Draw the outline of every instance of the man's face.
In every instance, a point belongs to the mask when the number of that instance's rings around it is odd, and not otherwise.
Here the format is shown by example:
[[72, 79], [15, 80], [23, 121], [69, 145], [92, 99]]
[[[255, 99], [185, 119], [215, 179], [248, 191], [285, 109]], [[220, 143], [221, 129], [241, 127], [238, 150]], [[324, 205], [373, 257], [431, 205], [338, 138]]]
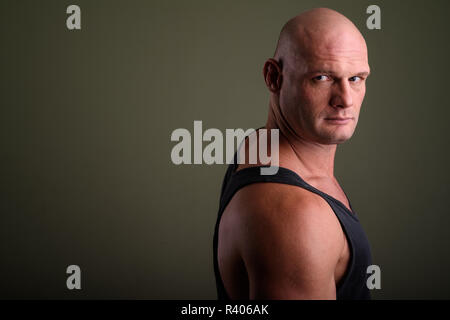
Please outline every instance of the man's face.
[[365, 95], [365, 81], [370, 71], [367, 59], [366, 45], [353, 36], [343, 34], [336, 37], [327, 37], [316, 43], [312, 42], [305, 46], [302, 54], [293, 59], [292, 63], [288, 63], [283, 73], [283, 82], [280, 94], [280, 105], [287, 121], [299, 136], [307, 140], [323, 144], [336, 144], [344, 142], [353, 135], [358, 121], [360, 109]]

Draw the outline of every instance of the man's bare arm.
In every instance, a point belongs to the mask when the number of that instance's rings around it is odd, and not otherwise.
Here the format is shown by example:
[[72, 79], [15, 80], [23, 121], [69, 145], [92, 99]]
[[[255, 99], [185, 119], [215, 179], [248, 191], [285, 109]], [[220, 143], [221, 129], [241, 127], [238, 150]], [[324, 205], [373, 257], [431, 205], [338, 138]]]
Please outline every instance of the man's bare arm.
[[238, 223], [239, 237], [238, 247], [247, 270], [249, 285], [249, 299], [336, 299], [335, 271], [344, 243], [340, 226], [332, 210], [327, 203], [316, 195], [304, 190], [292, 192], [292, 186], [268, 184], [249, 188], [241, 196], [239, 201], [246, 203], [256, 198], [254, 192], [261, 198], [262, 194], [267, 195], [267, 190], [256, 189], [278, 188], [270, 196], [255, 202], [239, 215]]

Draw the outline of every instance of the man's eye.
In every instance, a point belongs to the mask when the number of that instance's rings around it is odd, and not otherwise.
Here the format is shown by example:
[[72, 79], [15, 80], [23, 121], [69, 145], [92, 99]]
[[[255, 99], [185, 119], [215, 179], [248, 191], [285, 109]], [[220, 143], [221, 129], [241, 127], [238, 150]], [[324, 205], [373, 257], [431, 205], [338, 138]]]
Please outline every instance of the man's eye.
[[319, 81], [325, 81], [329, 79], [328, 76], [324, 75], [321, 75], [314, 77], [314, 80]]
[[357, 76], [354, 76], [348, 79], [353, 82], [357, 82], [361, 81], [361, 77]]

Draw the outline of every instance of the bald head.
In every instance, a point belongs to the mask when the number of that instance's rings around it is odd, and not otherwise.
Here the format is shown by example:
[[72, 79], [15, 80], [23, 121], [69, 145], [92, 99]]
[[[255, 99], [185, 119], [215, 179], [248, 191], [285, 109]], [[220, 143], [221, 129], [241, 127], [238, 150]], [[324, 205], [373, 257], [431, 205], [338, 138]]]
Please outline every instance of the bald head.
[[282, 28], [275, 53], [274, 58], [282, 64], [289, 66], [316, 55], [325, 55], [329, 52], [340, 52], [347, 51], [358, 52], [367, 57], [367, 48], [364, 38], [354, 24], [347, 18], [336, 11], [326, 8], [317, 8], [302, 13], [289, 20]]

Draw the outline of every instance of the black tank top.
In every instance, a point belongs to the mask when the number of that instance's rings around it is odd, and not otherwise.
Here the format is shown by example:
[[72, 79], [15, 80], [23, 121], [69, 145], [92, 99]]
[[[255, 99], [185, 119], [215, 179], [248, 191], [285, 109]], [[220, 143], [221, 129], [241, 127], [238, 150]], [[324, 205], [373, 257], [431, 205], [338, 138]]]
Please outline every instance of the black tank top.
[[258, 166], [245, 168], [236, 172], [237, 164], [235, 153], [234, 163], [229, 165], [222, 184], [219, 210], [215, 228], [213, 243], [213, 249], [214, 269], [218, 299], [223, 300], [230, 300], [226, 291], [220, 275], [218, 263], [218, 235], [220, 220], [225, 209], [235, 193], [240, 189], [250, 184], [264, 182], [280, 183], [297, 186], [303, 188], [319, 195], [330, 205], [337, 217], [340, 223], [348, 242], [350, 253], [350, 259], [344, 275], [337, 285], [336, 290], [336, 296], [337, 300], [347, 300], [351, 299], [360, 300], [370, 299], [370, 292], [366, 285], [367, 277], [367, 268], [371, 263], [371, 255], [369, 242], [356, 214], [350, 204], [351, 211], [340, 201], [321, 191], [308, 184], [296, 173], [284, 167], [279, 167], [278, 172], [274, 175], [260, 175], [260, 168], [265, 166]]

